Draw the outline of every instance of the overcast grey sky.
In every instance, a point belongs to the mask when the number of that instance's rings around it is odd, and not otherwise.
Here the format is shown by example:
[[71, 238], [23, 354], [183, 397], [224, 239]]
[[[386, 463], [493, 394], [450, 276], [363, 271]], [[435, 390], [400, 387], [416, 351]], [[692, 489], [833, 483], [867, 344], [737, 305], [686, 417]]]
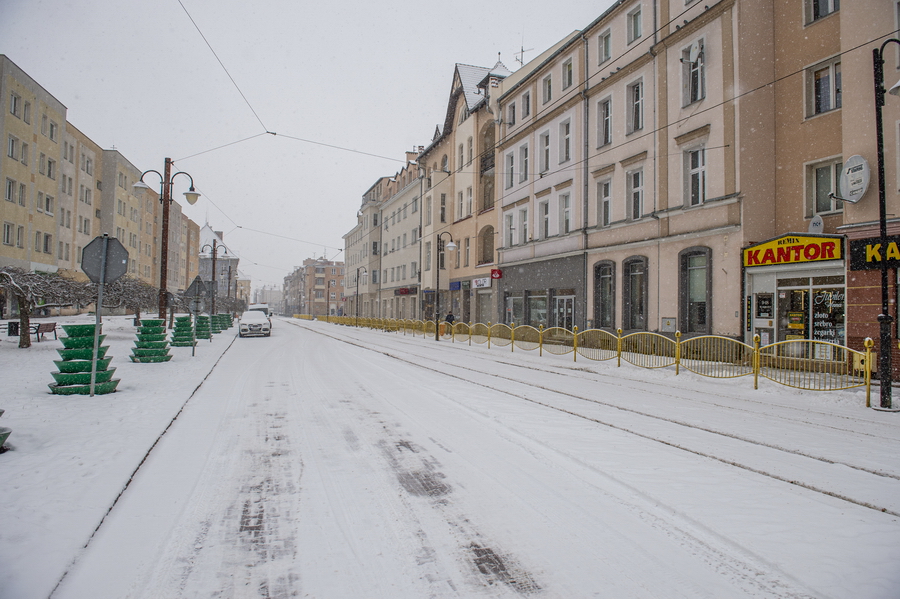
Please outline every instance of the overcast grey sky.
[[[224, 231], [226, 246], [241, 257], [241, 270], [252, 277], [254, 286], [281, 285], [284, 276], [310, 256], [344, 260], [342, 236], [354, 226], [361, 196], [378, 177], [394, 174], [402, 165], [403, 152], [429, 143], [436, 125], [443, 121], [454, 67], [456, 62], [491, 67], [499, 57], [510, 70], [517, 70], [516, 54], [524, 45], [526, 62], [572, 31], [585, 27], [614, 1], [586, 2], [525, 0], [487, 3], [473, 0], [420, 3], [387, 1], [325, 2], [273, 0], [0, 0], [0, 50], [68, 108], [68, 120], [105, 149], [116, 148], [140, 170], [162, 170], [165, 156], [175, 159], [178, 169], [190, 173], [203, 198], [184, 212], [197, 222]], [[186, 177], [176, 179], [176, 197], [186, 190]], [[293, 138], [355, 150], [350, 152]]]

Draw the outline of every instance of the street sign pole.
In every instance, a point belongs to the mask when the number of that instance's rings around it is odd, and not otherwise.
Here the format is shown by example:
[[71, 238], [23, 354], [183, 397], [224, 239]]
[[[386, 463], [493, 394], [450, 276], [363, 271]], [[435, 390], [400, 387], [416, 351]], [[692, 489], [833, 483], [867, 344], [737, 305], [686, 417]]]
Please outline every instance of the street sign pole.
[[111, 238], [105, 233], [91, 241], [82, 251], [81, 268], [91, 281], [98, 284], [98, 296], [95, 314], [95, 325], [91, 375], [90, 384], [90, 396], [94, 395], [95, 388], [100, 329], [102, 322], [101, 314], [104, 289], [106, 282], [114, 282], [127, 272], [128, 264], [128, 252], [117, 238]]

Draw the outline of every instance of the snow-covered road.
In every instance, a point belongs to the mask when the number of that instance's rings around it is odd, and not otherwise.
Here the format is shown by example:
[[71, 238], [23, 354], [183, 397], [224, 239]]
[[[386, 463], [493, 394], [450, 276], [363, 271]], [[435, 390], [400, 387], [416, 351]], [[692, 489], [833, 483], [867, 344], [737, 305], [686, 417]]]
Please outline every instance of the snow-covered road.
[[352, 598], [488, 597], [741, 598], [897, 598], [900, 576], [894, 562], [900, 543], [900, 417], [860, 408], [861, 393], [809, 394], [768, 385], [754, 392], [748, 380], [724, 382], [594, 362], [432, 340], [313, 322], [278, 320], [271, 339], [236, 339], [150, 454], [123, 495], [52, 594], [53, 598], [285, 597]]

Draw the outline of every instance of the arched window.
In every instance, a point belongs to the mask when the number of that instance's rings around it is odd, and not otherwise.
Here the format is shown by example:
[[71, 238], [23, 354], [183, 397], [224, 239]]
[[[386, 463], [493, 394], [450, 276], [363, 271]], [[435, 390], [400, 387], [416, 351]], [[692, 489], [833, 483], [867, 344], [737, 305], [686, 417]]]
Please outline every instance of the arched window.
[[623, 261], [623, 330], [647, 330], [647, 286], [648, 277], [647, 273], [648, 261], [645, 256], [633, 256]]
[[445, 172], [449, 172], [449, 160], [447, 155], [442, 156], [441, 165], [441, 170]]
[[711, 330], [711, 278], [712, 272], [711, 263], [712, 249], [704, 246], [699, 246], [686, 249], [679, 253], [679, 302], [680, 320], [679, 327], [682, 332], [696, 334], [708, 334]]
[[594, 264], [594, 328], [615, 328], [615, 262], [609, 261], [602, 261]]
[[486, 226], [478, 236], [478, 251], [477, 260], [479, 265], [486, 264], [494, 262], [494, 228], [491, 226]]

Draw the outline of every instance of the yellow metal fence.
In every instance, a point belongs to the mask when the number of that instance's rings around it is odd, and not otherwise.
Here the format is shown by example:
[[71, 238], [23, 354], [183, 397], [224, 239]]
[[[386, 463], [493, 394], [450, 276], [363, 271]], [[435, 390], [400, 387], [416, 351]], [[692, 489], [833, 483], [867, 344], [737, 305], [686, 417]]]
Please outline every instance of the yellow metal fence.
[[[828, 342], [815, 340], [799, 340], [783, 341], [761, 346], [759, 336], [755, 336], [752, 346], [730, 337], [708, 335], [683, 339], [680, 332], [675, 333], [674, 338], [651, 332], [639, 332], [623, 335], [621, 328], [614, 333], [605, 330], [591, 329], [583, 331], [540, 327], [460, 322], [451, 326], [444, 323], [439, 324], [439, 336], [457, 342], [464, 342], [516, 349], [556, 355], [572, 354], [576, 362], [579, 357], [599, 361], [616, 359], [618, 367], [624, 361], [641, 368], [662, 368], [674, 366], [676, 375], [683, 368], [698, 375], [715, 378], [753, 377], [755, 390], [761, 377], [786, 386], [807, 390], [826, 391], [866, 387], [866, 405], [870, 408], [871, 374], [874, 366], [873, 341], [867, 337], [864, 352]], [[332, 323], [428, 337], [435, 337], [435, 321], [385, 319], [327, 316], [316, 318]], [[295, 315], [295, 318], [311, 318], [306, 315]]]

